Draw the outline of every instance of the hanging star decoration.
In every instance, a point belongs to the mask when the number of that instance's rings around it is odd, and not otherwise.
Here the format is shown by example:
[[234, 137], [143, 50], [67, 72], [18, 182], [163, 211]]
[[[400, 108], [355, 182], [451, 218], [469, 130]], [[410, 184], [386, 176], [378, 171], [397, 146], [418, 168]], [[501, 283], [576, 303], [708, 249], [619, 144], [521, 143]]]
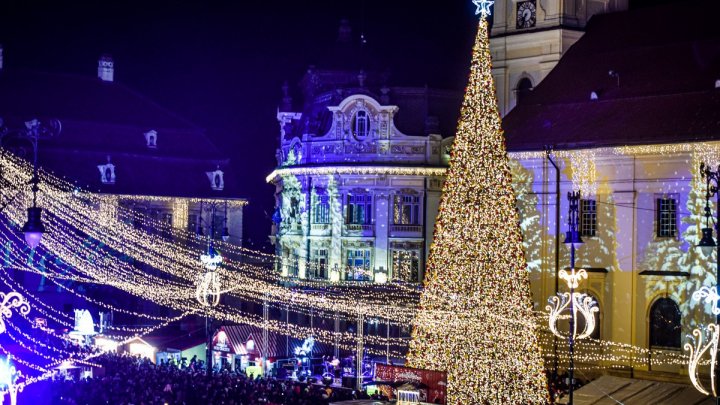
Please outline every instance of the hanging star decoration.
[[477, 11], [476, 9], [475, 15], [480, 14], [483, 19], [487, 18], [487, 16], [491, 14], [490, 8], [494, 3], [494, 1], [490, 0], [472, 0], [472, 3], [477, 6]]

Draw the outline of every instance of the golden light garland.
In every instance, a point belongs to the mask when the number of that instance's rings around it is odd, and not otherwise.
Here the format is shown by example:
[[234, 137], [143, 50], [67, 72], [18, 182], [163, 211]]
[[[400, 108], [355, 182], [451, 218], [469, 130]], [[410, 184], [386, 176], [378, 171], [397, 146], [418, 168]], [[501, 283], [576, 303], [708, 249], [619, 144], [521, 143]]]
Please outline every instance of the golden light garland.
[[442, 167], [416, 167], [394, 166], [355, 166], [334, 166], [312, 167], [292, 167], [276, 169], [271, 174], [266, 177], [266, 182], [271, 183], [283, 177], [298, 176], [339, 175], [379, 175], [402, 176], [444, 176], [447, 170]]
[[[62, 220], [46, 236], [42, 246], [73, 265], [64, 267], [54, 262], [44, 264], [50, 282], [71, 279], [84, 283], [93, 282], [108, 285], [179, 311], [200, 310], [192, 306], [193, 281], [199, 269], [197, 258], [198, 248], [164, 240], [142, 229], [148, 227], [157, 230], [172, 229], [168, 226], [122, 206], [114, 206], [113, 200], [68, 188], [66, 183], [43, 174], [42, 202], [48, 209], [47, 213]], [[228, 293], [246, 301], [259, 302], [270, 299], [275, 308], [288, 307], [299, 313], [329, 315], [338, 312], [343, 320], [352, 321], [359, 307], [369, 316], [391, 320], [393, 325], [403, 325], [416, 315], [417, 287], [403, 284], [371, 287], [377, 289], [378, 294], [367, 294], [369, 285], [361, 283], [341, 283], [333, 286], [323, 282], [288, 280], [296, 289], [276, 284], [284, 280], [263, 267], [250, 265], [228, 257], [227, 267], [220, 270], [230, 285], [239, 284], [238, 289], [229, 289]], [[497, 324], [512, 324], [524, 336], [530, 336], [539, 330], [532, 320], [517, 321], [515, 316], [474, 308], [470, 311], [458, 312], [457, 321], [447, 322], [448, 311], [424, 308], [421, 322], [434, 328], [460, 327], [465, 317], [471, 318], [473, 314], [482, 314], [484, 319], [494, 319]], [[273, 323], [272, 331], [301, 338], [317, 333], [320, 341], [332, 343], [336, 335], [332, 332], [309, 328], [278, 321]], [[3, 156], [3, 177], [20, 188], [28, 181], [30, 171], [25, 163]], [[639, 348], [616, 350], [618, 354], [587, 354], [586, 361], [609, 362], [642, 362], [642, 352]], [[252, 314], [221, 306], [215, 314], [220, 319], [264, 325], [263, 320]], [[106, 253], [116, 249], [123, 254], [140, 260], [162, 271], [164, 276], [150, 274]], [[23, 223], [25, 214], [23, 198], [7, 207], [12, 222]], [[458, 298], [453, 292], [428, 291], [425, 296], [438, 302], [438, 307]], [[220, 249], [240, 255], [250, 255], [272, 261], [276, 256], [228, 246]], [[403, 347], [408, 343], [396, 338], [366, 337], [367, 343], [377, 345], [391, 344]], [[352, 349], [357, 338], [356, 334], [343, 332], [339, 335], [342, 348]], [[11, 257], [21, 263], [27, 253], [15, 247], [23, 242], [18, 239], [12, 241]], [[679, 357], [666, 360], [654, 364], [679, 364], [686, 360]], [[182, 240], [191, 240], [194, 236], [185, 230], [176, 229]], [[136, 218], [142, 225], [139, 230], [122, 220]], [[85, 234], [90, 234], [105, 246], [100, 246], [95, 242], [85, 242]], [[157, 285], [163, 281], [169, 286], [165, 291], [158, 291]], [[90, 263], [92, 255], [105, 255], [96, 263]], [[156, 317], [157, 321], [168, 322], [169, 317]], [[384, 355], [384, 351], [373, 349], [373, 353]], [[14, 191], [5, 189], [6, 198]], [[469, 267], [473, 262], [458, 263]], [[301, 291], [309, 286], [315, 291]], [[393, 350], [393, 355], [402, 355], [399, 351]], [[70, 290], [73, 294], [83, 296], [79, 292]], [[133, 313], [141, 317], [148, 314]], [[39, 271], [29, 266], [30, 271]], [[97, 211], [87, 208], [95, 206]]]

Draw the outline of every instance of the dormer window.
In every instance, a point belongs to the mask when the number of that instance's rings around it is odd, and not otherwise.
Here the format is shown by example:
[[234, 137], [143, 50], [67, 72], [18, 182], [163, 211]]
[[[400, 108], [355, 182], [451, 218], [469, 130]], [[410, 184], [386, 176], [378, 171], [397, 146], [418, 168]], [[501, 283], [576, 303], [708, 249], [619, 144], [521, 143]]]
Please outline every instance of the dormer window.
[[367, 111], [363, 110], [358, 110], [353, 119], [352, 125], [353, 129], [353, 136], [358, 140], [362, 140], [366, 138], [369, 132], [370, 126], [370, 119]]
[[209, 172], [205, 172], [211, 184], [212, 191], [222, 191], [224, 188], [224, 179], [223, 177], [224, 173], [218, 167], [215, 171]]
[[157, 148], [157, 131], [153, 130], [151, 130], [143, 134], [144, 135], [146, 140], [147, 147], [153, 149]]
[[102, 165], [98, 165], [97, 167], [100, 173], [101, 179], [101, 184], [115, 184], [116, 177], [115, 174], [115, 166], [111, 163], [109, 155], [107, 158], [107, 163]]

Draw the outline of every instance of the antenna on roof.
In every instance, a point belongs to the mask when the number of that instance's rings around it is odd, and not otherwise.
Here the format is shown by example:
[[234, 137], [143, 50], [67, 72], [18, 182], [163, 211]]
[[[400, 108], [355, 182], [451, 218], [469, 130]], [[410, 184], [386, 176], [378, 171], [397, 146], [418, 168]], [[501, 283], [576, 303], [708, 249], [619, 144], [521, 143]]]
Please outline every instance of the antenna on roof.
[[617, 87], [620, 87], [620, 76], [618, 72], [613, 70], [609, 70], [608, 73], [609, 76], [612, 77], [616, 78], [616, 81]]
[[[360, 58], [361, 67], [360, 65], [361, 70], [365, 68], [365, 46], [367, 42], [365, 35], [365, 8], [366, 2], [367, 1], [363, 0], [361, 5], [360, 32]], [[361, 86], [362, 88], [362, 83]]]

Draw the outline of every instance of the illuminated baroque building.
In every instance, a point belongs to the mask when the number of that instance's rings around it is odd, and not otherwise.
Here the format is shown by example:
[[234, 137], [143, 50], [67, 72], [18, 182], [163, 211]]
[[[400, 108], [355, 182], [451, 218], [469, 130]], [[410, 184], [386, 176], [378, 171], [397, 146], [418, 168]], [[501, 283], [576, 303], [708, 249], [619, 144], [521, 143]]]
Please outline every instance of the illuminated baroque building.
[[[56, 118], [63, 125], [59, 136], [39, 140], [39, 164], [43, 169], [77, 185], [81, 189], [101, 194], [107, 203], [95, 209], [103, 212], [116, 211], [118, 206], [127, 207], [141, 214], [140, 219], [135, 219], [132, 225], [153, 232], [152, 221], [160, 221], [194, 233], [200, 228], [205, 236], [214, 224], [215, 238], [222, 238], [242, 246], [243, 207], [248, 201], [239, 197], [235, 175], [229, 171], [229, 159], [210, 142], [205, 131], [116, 81], [114, 62], [110, 56], [104, 55], [98, 60], [97, 77], [17, 70], [8, 67], [8, 57], [0, 67], [0, 133], [5, 129], [11, 134], [36, 119], [42, 122]], [[34, 277], [26, 283], [35, 291], [55, 291], [54, 285], [41, 276], [39, 280]], [[8, 144], [4, 140], [3, 145], [16, 152], [28, 151], [27, 144]], [[154, 236], [179, 240], [186, 236], [173, 232]], [[60, 306], [71, 306], [72, 295], [66, 293]], [[32, 159], [32, 154], [25, 154], [25, 158]], [[17, 276], [23, 278], [25, 271]]]
[[[716, 257], [703, 255], [696, 247], [700, 239], [700, 228], [714, 226], [704, 218], [705, 184], [698, 169], [703, 161], [716, 171], [720, 157], [720, 28], [703, 9], [708, 3], [685, 3], [594, 16], [588, 23], [585, 34], [563, 57], [555, 68], [504, 119], [507, 147], [516, 163], [513, 171], [536, 310], [544, 311], [547, 299], [557, 291], [557, 270], [569, 267], [569, 250], [562, 245], [567, 227], [568, 191], [580, 190], [580, 231], [585, 244], [577, 249], [577, 267], [588, 269], [589, 279], [579, 287], [597, 300], [600, 308], [594, 342], [597, 364], [638, 374], [668, 372], [667, 377], [687, 373], [685, 367], [668, 360], [683, 353], [682, 346], [693, 327], [714, 322], [709, 304], [691, 301], [691, 294], [701, 287], [716, 285]], [[630, 359], [621, 359], [620, 343], [653, 350]], [[556, 173], [545, 152], [546, 145], [553, 145], [553, 157], [559, 168], [560, 183], [555, 182]], [[716, 213], [712, 197], [711, 216]], [[556, 264], [556, 241], [560, 247]], [[559, 219], [554, 211], [559, 201]]]
[[[517, 196], [536, 312], [545, 312], [548, 298], [564, 288], [556, 273], [570, 265], [569, 250], [563, 244], [567, 223], [569, 191], [580, 190], [580, 231], [585, 244], [577, 249], [576, 264], [590, 274], [578, 289], [596, 299], [600, 309], [593, 338], [577, 346], [578, 362], [588, 361], [586, 375], [609, 369], [624, 375], [649, 375], [687, 382], [686, 370], [679, 358], [692, 327], [712, 322], [709, 305], [691, 302], [690, 295], [701, 286], [715, 286], [715, 252], [707, 258], [696, 249], [700, 228], [704, 227], [705, 182], [699, 176], [700, 162], [717, 169], [720, 157], [720, 30], [701, 2], [607, 13], [590, 17], [586, 8], [577, 24], [585, 30], [551, 62], [532, 59], [535, 67], [550, 66], [533, 79], [517, 107], [511, 89], [523, 74], [510, 74], [508, 60], [494, 59], [498, 96], [508, 112], [503, 122]], [[400, 89], [371, 85], [372, 76], [356, 71], [343, 73], [311, 69], [303, 80], [305, 105], [293, 110], [288, 94], [277, 116], [282, 128], [277, 170], [267, 178], [277, 186], [274, 235], [281, 272], [290, 277], [336, 279], [355, 278], [354, 265], [362, 269], [360, 278], [372, 278], [372, 272], [389, 268], [389, 279], [400, 279], [393, 259], [400, 242], [420, 252], [418, 280], [422, 275], [445, 166], [455, 124], [452, 114], [440, 131], [428, 130], [435, 118], [421, 116], [415, 121], [427, 127], [400, 131], [404, 111]], [[411, 190], [421, 195], [419, 224], [396, 223], [396, 195], [410, 195]], [[498, 56], [497, 44], [523, 32], [544, 35], [556, 29], [558, 39], [565, 29], [559, 16], [545, 30], [525, 28], [493, 27], [493, 56]], [[497, 14], [511, 16], [517, 8], [498, 1]], [[626, 8], [623, 4], [599, 3], [601, 12]], [[398, 153], [406, 146], [414, 142], [424, 153]], [[545, 152], [551, 145], [560, 181]], [[410, 235], [397, 232], [419, 225], [423, 228]], [[357, 214], [358, 206], [366, 201], [372, 210]], [[425, 168], [417, 173], [400, 171], [408, 166]], [[458, 110], [453, 97], [443, 111]], [[546, 361], [554, 348], [545, 346]]]
[[[288, 86], [284, 87], [285, 96], [277, 117], [280, 124], [280, 146], [277, 151], [278, 168], [266, 180], [276, 185], [276, 207], [272, 237], [280, 260], [278, 266], [283, 275], [305, 279], [371, 281], [400, 280], [410, 282], [421, 282], [438, 207], [443, 176], [447, 162], [447, 142], [442, 139], [453, 133], [460, 102], [460, 93], [423, 88], [391, 87], [385, 75], [348, 65], [345, 55], [360, 54], [363, 49], [353, 49], [348, 25], [343, 21], [338, 42], [329, 63], [309, 69], [300, 83], [303, 99], [301, 108], [293, 108]], [[339, 59], [345, 66], [334, 65]]]

